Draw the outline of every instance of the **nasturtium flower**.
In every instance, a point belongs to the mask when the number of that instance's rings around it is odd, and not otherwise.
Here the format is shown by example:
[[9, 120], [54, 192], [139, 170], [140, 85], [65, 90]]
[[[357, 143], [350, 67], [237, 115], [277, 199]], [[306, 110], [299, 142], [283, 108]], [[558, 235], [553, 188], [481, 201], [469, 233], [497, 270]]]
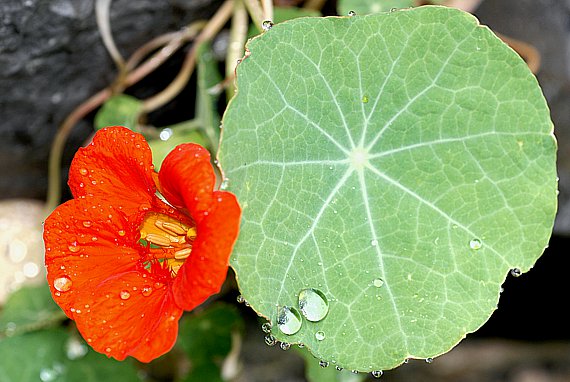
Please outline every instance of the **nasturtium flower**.
[[131, 356], [143, 362], [149, 362], [170, 350], [176, 341], [179, 320], [184, 310], [191, 310], [218, 291], [226, 278], [230, 254], [238, 233], [241, 211], [234, 195], [228, 192], [215, 190], [215, 178], [208, 151], [197, 144], [180, 144], [165, 158], [158, 173], [154, 171], [150, 148], [142, 136], [122, 127], [108, 127], [97, 132], [91, 144], [79, 150], [72, 161], [69, 176], [69, 185], [74, 198], [58, 207], [45, 221], [44, 234], [48, 280], [54, 300], [76, 324], [79, 331], [94, 349], [118, 360]]

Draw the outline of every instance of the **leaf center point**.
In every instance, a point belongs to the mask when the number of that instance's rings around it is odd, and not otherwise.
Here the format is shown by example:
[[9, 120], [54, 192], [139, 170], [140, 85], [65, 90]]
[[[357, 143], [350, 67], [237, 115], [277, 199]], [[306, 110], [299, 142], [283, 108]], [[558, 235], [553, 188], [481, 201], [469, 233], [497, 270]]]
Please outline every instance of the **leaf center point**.
[[362, 147], [355, 147], [351, 152], [349, 157], [350, 163], [352, 168], [358, 171], [362, 170], [369, 165], [369, 155], [368, 150]]

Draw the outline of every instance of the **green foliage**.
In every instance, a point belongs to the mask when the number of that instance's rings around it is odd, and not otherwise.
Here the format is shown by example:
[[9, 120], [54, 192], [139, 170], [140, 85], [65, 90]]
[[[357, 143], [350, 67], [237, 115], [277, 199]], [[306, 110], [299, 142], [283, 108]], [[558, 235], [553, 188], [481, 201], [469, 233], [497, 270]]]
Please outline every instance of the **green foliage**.
[[556, 147], [547, 105], [535, 79], [521, 59], [472, 16], [452, 8], [424, 7], [367, 16], [299, 19], [277, 25], [248, 44], [249, 55], [237, 68], [237, 93], [223, 118], [224, 134], [219, 156], [232, 192], [236, 193], [243, 208], [242, 229], [231, 260], [242, 294], [255, 310], [270, 319], [276, 328], [285, 322], [284, 306], [303, 311], [297, 297], [303, 288], [317, 288], [329, 302], [326, 318], [316, 321], [303, 318], [299, 332], [288, 335], [276, 330], [275, 337], [289, 343], [303, 343], [318, 358], [347, 369], [370, 371], [394, 368], [408, 358], [431, 358], [448, 351], [469, 333], [480, 327], [496, 308], [502, 283], [511, 268], [527, 271], [544, 250], [551, 232], [556, 208]]
[[221, 377], [221, 366], [235, 344], [232, 338], [236, 337], [241, 339], [241, 335], [244, 329], [244, 323], [236, 308], [225, 304], [217, 304], [200, 313], [194, 314], [182, 320], [180, 324], [179, 337], [177, 343], [184, 351], [191, 363], [191, 370], [184, 380], [186, 382], [197, 381], [223, 381]]
[[63, 313], [53, 300], [47, 285], [43, 285], [22, 287], [11, 295], [5, 304], [0, 314], [0, 333], [10, 336], [20, 332], [47, 325], [60, 321], [66, 316]]
[[98, 130], [108, 126], [116, 126], [114, 125], [124, 126], [134, 131], [138, 131], [137, 126], [137, 119], [142, 107], [142, 102], [134, 97], [123, 94], [119, 94], [109, 98], [96, 114], [94, 123], [95, 125], [95, 129]]

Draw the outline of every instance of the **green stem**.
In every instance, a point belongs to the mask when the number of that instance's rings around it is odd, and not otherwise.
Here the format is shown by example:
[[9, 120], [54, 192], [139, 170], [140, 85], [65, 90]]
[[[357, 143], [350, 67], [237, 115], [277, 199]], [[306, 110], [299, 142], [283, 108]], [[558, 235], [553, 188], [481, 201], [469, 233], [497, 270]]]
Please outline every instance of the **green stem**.
[[[248, 16], [247, 11], [242, 0], [236, 0], [234, 7], [231, 25], [230, 36], [226, 58], [226, 65], [225, 72], [226, 78], [232, 78], [234, 75], [238, 60], [242, 58], [244, 54], [244, 46], [246, 41], [248, 29]], [[227, 100], [231, 99], [234, 94], [235, 90], [233, 86], [228, 86], [226, 90]]]

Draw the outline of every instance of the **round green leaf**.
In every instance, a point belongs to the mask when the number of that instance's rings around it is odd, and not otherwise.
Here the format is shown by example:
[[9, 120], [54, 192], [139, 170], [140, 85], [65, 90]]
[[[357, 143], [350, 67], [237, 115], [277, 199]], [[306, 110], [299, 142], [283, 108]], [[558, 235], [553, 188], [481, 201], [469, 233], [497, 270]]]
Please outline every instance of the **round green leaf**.
[[[242, 294], [255, 310], [273, 321], [273, 334], [282, 341], [304, 343], [316, 357], [344, 368], [366, 371], [394, 368], [408, 358], [431, 358], [446, 352], [468, 334], [481, 326], [496, 308], [502, 284], [511, 268], [527, 271], [544, 250], [550, 235], [556, 209], [556, 145], [548, 109], [537, 82], [521, 59], [472, 16], [451, 8], [424, 7], [367, 16], [295, 20], [277, 25], [248, 44], [249, 56], [237, 67], [237, 95], [226, 110], [222, 145], [219, 155], [230, 188], [237, 196], [243, 208], [242, 229], [231, 260]], [[300, 329], [289, 336], [279, 331], [279, 319], [285, 319], [283, 306], [300, 311], [298, 295], [305, 288], [317, 289], [328, 301], [328, 313], [316, 323], [303, 317]]]

